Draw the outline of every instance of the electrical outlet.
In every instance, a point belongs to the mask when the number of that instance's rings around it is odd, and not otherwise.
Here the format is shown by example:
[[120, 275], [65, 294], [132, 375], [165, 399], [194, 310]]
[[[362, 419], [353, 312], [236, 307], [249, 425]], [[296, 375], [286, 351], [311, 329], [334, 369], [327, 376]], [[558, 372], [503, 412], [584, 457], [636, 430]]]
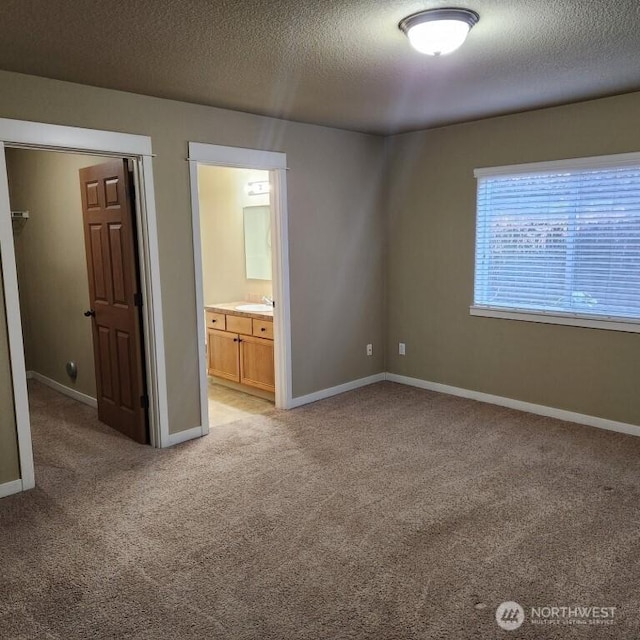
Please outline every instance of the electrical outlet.
[[399, 349], [398, 353], [403, 356], [406, 355], [406, 350], [405, 343], [401, 343], [403, 342], [399, 343]]
[[371, 344], [367, 344], [366, 347], [366, 352], [367, 356], [372, 356], [373, 354], [373, 345]]

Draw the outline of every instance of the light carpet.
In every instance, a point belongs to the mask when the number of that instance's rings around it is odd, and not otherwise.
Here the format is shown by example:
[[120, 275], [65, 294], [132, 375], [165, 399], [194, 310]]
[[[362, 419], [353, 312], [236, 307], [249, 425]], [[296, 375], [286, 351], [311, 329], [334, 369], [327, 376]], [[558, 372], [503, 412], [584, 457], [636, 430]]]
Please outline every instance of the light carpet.
[[[219, 427], [210, 436], [162, 451], [140, 446], [98, 423], [92, 410], [39, 385], [31, 385], [37, 489], [0, 500], [0, 639], [128, 639], [319, 639], [636, 638], [640, 636], [640, 439], [390, 383], [381, 383], [288, 412], [274, 411]], [[616, 607], [614, 626], [536, 626], [528, 619], [517, 631], [502, 631], [495, 621], [496, 606], [511, 599], [525, 607], [578, 605]]]

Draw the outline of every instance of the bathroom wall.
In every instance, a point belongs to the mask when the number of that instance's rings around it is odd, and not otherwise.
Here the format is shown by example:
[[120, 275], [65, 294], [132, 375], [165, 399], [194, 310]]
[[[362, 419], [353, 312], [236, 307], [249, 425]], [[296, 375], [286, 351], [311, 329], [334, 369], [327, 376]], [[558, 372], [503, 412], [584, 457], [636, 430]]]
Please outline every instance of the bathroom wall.
[[[108, 159], [91, 156], [7, 148], [6, 155], [12, 209], [29, 211], [29, 218], [15, 238], [15, 244], [27, 371], [34, 371], [56, 382], [92, 397], [96, 397], [96, 388], [91, 323], [83, 314], [90, 307], [79, 180], [78, 173], [80, 168], [98, 164]], [[74, 381], [66, 374], [65, 365], [70, 359], [78, 364], [78, 378]]]
[[248, 182], [269, 180], [269, 172], [245, 169], [200, 165], [198, 171], [204, 298], [205, 304], [246, 300], [258, 303], [263, 296], [272, 296], [272, 280], [246, 279], [243, 207], [269, 205], [269, 194], [249, 196], [245, 190]]

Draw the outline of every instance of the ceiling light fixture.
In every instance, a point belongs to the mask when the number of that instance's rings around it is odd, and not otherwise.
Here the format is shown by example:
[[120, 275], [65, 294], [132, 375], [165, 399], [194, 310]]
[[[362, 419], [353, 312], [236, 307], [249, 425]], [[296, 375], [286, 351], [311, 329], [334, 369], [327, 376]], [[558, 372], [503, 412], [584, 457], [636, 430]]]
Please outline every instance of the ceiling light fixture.
[[453, 8], [444, 8], [423, 11], [406, 17], [399, 23], [399, 27], [407, 36], [412, 46], [418, 51], [425, 54], [436, 56], [447, 54], [453, 52], [463, 44], [470, 30], [479, 20], [479, 15], [475, 12], [467, 9]]

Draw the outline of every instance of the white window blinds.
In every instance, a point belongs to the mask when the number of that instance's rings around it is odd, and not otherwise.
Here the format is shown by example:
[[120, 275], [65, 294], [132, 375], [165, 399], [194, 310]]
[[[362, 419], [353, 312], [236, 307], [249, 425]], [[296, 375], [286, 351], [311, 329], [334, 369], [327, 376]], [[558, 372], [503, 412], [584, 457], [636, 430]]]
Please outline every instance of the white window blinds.
[[539, 170], [520, 172], [516, 166], [511, 173], [504, 167], [491, 176], [491, 169], [478, 170], [476, 249], [474, 307], [614, 319], [640, 319], [640, 156], [630, 165], [628, 153], [617, 167], [610, 157], [601, 159], [604, 166], [598, 167], [596, 158], [571, 168], [571, 161], [556, 162], [551, 169], [541, 171], [538, 165], [526, 165]]

